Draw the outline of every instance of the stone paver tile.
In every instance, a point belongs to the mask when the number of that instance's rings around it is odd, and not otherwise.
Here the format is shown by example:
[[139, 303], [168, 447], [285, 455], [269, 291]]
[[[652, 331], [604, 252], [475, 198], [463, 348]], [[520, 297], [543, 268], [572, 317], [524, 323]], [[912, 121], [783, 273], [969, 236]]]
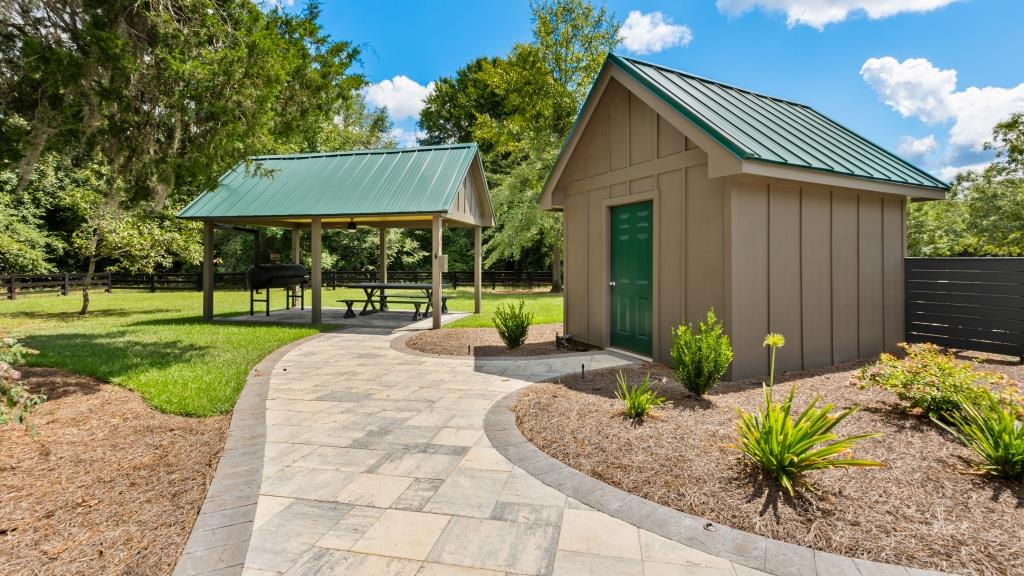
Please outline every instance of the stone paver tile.
[[378, 508], [356, 506], [316, 542], [317, 547], [345, 550], [351, 548], [373, 524], [385, 510]]
[[511, 473], [499, 497], [498, 501], [538, 505], [563, 507], [566, 502], [566, 495], [544, 484], [523, 470], [515, 469]]
[[440, 444], [462, 446], [472, 446], [476, 443], [483, 433], [481, 430], [475, 429], [449, 428], [442, 428], [434, 437], [430, 442], [434, 444]]
[[296, 500], [268, 520], [257, 531], [253, 529], [245, 565], [257, 569], [275, 571], [286, 571], [300, 557], [304, 554], [333, 526], [351, 510], [351, 506], [333, 503], [304, 500]]
[[399, 453], [393, 454], [374, 468], [374, 472], [388, 475], [418, 478], [445, 479], [458, 464], [463, 457], [449, 455], [425, 453]]
[[359, 474], [337, 494], [336, 500], [342, 502], [358, 505], [385, 508], [390, 507], [412, 483], [412, 479], [401, 477], [372, 474]]
[[443, 482], [442, 480], [432, 479], [416, 478], [395, 502], [391, 506], [391, 508], [412, 511], [421, 511]]
[[428, 409], [405, 421], [405, 425], [416, 426], [443, 427], [455, 414], [455, 412], [448, 410]]
[[293, 498], [328, 501], [339, 501], [340, 492], [358, 477], [358, 473], [296, 467], [287, 467], [263, 482], [260, 495], [282, 496]]
[[183, 553], [174, 571], [172, 576], [190, 576], [198, 574], [209, 574], [214, 571], [226, 568], [236, 569], [244, 562], [248, 547], [248, 542], [243, 541], [200, 551]]
[[642, 554], [642, 558], [646, 561], [713, 568], [727, 571], [731, 569], [732, 563], [728, 560], [720, 558], [688, 546], [681, 544], [645, 530], [640, 530], [640, 542]]
[[416, 574], [416, 576], [504, 576], [504, 572], [483, 569], [433, 563], [425, 562]]
[[307, 444], [300, 444], [273, 442], [267, 442], [265, 451], [264, 460], [265, 465], [278, 466], [287, 466], [318, 448]]
[[517, 574], [536, 575], [548, 573], [553, 562], [558, 529], [548, 526], [536, 525], [469, 518], [453, 517], [428, 557], [428, 561], [441, 563], [512, 572]]
[[480, 518], [488, 518], [508, 477], [508, 472], [472, 469], [459, 467], [447, 478], [424, 508], [423, 511], [463, 516], [472, 516]]
[[736, 576], [771, 576], [770, 574], [762, 571], [747, 567], [740, 564], [733, 564], [734, 572]]
[[382, 451], [344, 447], [322, 446], [314, 448], [312, 452], [294, 462], [293, 466], [353, 472], [363, 472], [387, 455]]
[[295, 500], [291, 498], [263, 495], [259, 496], [255, 516], [253, 522], [253, 529], [259, 529], [263, 524], [277, 513], [284, 509]]
[[382, 441], [390, 442], [411, 443], [428, 443], [437, 433], [440, 428], [432, 426], [416, 426], [402, 425], [389, 429], [381, 438]]
[[319, 412], [330, 408], [332, 403], [328, 402], [309, 400], [287, 399], [272, 399], [267, 399], [267, 410], [279, 410], [297, 412]]
[[506, 471], [511, 471], [514, 467], [511, 463], [492, 447], [486, 446], [476, 445], [467, 453], [460, 466], [463, 467], [487, 470]]
[[450, 520], [450, 516], [388, 509], [350, 550], [357, 552], [421, 560], [425, 559]]
[[637, 559], [642, 558], [638, 531], [636, 527], [601, 512], [565, 509], [558, 546], [559, 550], [564, 550]]
[[736, 574], [731, 568], [727, 570], [716, 568], [697, 566], [679, 565], [681, 564], [654, 562], [643, 562], [644, 572], [645, 576], [733, 576]]
[[285, 468], [285, 466], [275, 465], [264, 465], [261, 475], [261, 483], [279, 472]]
[[563, 514], [563, 507], [507, 502], [499, 501], [495, 505], [491, 515], [491, 519], [515, 522], [521, 522], [556, 526], [560, 525]]
[[269, 571], [261, 570], [253, 568], [243, 568], [241, 572], [241, 576], [280, 576], [280, 572], [273, 571]]
[[644, 569], [640, 560], [560, 550], [556, 555], [552, 576], [590, 576], [594, 575], [609, 576], [644, 576]]
[[284, 576], [415, 576], [421, 564], [419, 561], [370, 555], [344, 551], [314, 548], [298, 561], [293, 568], [285, 572]]
[[210, 512], [201, 512], [198, 516], [193, 526], [193, 531], [202, 531], [229, 526], [236, 524], [247, 522], [252, 522], [254, 513], [256, 509], [256, 504], [249, 505]]
[[482, 430], [483, 426], [483, 412], [471, 412], [467, 411], [458, 413], [453, 416], [447, 421], [446, 426], [451, 427]]

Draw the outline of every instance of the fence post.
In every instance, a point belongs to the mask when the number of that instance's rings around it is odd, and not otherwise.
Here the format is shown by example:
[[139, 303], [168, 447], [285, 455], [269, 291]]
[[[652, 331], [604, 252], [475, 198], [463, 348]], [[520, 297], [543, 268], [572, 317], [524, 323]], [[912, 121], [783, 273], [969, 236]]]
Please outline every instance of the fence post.
[[69, 274], [66, 270], [63, 274], [63, 279], [61, 293], [62, 296], [68, 296], [70, 291], [70, 283]]
[[533, 284], [532, 279], [532, 275], [530, 271], [526, 271], [526, 274], [527, 288], [532, 290]]
[[[202, 290], [202, 274], [197, 272], [196, 277], [196, 288], [197, 292]], [[213, 283], [216, 284], [216, 282]]]
[[16, 297], [16, 278], [14, 273], [12, 273], [9, 278], [8, 295], [8, 300], [14, 300]]
[[112, 290], [112, 272], [108, 271], [106, 273], [106, 279], [105, 292], [109, 294]]
[[150, 280], [150, 289], [151, 293], [155, 293], [156, 289], [156, 274], [152, 272]]

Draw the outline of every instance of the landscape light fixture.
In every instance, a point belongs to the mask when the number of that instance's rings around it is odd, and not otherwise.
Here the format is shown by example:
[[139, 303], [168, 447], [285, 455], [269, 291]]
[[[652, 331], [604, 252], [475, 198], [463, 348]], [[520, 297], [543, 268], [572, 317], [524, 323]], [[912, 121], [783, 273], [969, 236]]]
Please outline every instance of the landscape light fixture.
[[351, 231], [355, 231], [357, 228], [357, 226], [353, 219], [350, 218], [350, 222], [347, 225], [347, 230]]

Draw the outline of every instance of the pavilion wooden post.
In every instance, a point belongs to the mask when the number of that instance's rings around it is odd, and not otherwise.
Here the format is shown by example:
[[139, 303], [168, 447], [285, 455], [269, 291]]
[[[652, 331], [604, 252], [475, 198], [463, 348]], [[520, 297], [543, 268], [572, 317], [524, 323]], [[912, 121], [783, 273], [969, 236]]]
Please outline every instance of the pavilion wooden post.
[[481, 314], [482, 269], [482, 227], [478, 225], [474, 227], [474, 313]]
[[214, 235], [215, 225], [213, 221], [204, 221], [203, 236], [202, 291], [203, 289], [203, 317], [204, 321], [212, 321], [214, 313], [214, 269], [213, 265], [214, 253]]
[[432, 221], [432, 281], [431, 304], [432, 312], [431, 316], [432, 320], [432, 329], [438, 329], [441, 327], [442, 311], [442, 217], [439, 215], [434, 215]]
[[311, 307], [312, 323], [317, 324], [322, 322], [321, 284], [321, 218], [311, 218], [311, 267], [310, 274], [312, 305]]
[[[294, 264], [301, 264], [301, 229], [297, 226], [291, 229], [291, 262]], [[291, 293], [292, 295], [288, 302], [290, 309], [294, 309], [298, 295], [298, 291], [305, 289], [304, 283], [299, 283]]]
[[388, 229], [382, 226], [378, 229], [379, 233], [378, 273], [378, 281], [381, 283], [387, 283], [387, 243]]

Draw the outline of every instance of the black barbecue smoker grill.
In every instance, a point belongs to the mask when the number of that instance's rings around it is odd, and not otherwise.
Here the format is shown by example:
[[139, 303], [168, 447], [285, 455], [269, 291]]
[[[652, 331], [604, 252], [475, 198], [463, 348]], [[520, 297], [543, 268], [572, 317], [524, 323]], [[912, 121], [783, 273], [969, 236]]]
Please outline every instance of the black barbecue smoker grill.
[[270, 316], [270, 293], [272, 288], [283, 288], [285, 292], [285, 308], [294, 307], [297, 299], [300, 305], [300, 309], [304, 311], [304, 299], [305, 289], [309, 282], [309, 278], [306, 268], [300, 264], [260, 263], [260, 238], [259, 231], [255, 229], [232, 226], [231, 231], [250, 233], [253, 237], [253, 265], [249, 267], [246, 273], [246, 283], [250, 293], [250, 316], [254, 315], [255, 303], [261, 303], [265, 305], [265, 315]]

